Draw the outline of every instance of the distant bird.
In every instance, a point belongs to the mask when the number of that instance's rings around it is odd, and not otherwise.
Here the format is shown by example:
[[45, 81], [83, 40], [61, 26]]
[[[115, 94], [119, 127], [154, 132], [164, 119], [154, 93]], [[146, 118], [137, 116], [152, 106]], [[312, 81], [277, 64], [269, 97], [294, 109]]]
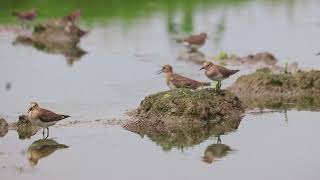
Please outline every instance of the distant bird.
[[210, 86], [210, 83], [204, 82], [199, 82], [186, 77], [180, 75], [172, 72], [174, 71], [170, 65], [164, 65], [162, 69], [158, 72], [158, 74], [163, 73], [165, 74], [165, 79], [167, 84], [170, 89], [183, 88], [189, 88], [194, 90], [200, 87], [206, 86]]
[[49, 156], [57, 150], [60, 149], [64, 149], [69, 147], [66, 145], [57, 143], [55, 140], [51, 139], [41, 139], [32, 143], [29, 147], [27, 151], [27, 156], [30, 164], [33, 166], [37, 165], [38, 161], [41, 159]]
[[23, 11], [18, 12], [16, 11], [12, 12], [12, 15], [16, 17], [21, 20], [26, 21], [32, 21], [36, 18], [37, 14], [37, 12], [35, 8], [32, 8], [34, 9]]
[[200, 70], [205, 69], [205, 75], [210, 79], [218, 82], [216, 89], [218, 91], [220, 90], [221, 86], [221, 81], [225, 79], [238, 72], [240, 70], [230, 70], [224, 67], [216, 65], [211, 62], [207, 62], [209, 61], [205, 62]]
[[207, 33], [203, 33], [205, 32], [199, 34], [193, 35], [191, 36], [181, 40], [181, 43], [191, 51], [189, 52], [194, 52], [196, 51], [204, 45], [206, 41], [207, 37]]
[[28, 111], [28, 118], [33, 125], [43, 128], [43, 138], [45, 134], [45, 129], [47, 129], [47, 136], [44, 138], [48, 138], [49, 134], [49, 126], [51, 126], [55, 124], [59, 121], [64, 119], [70, 117], [69, 115], [63, 115], [57, 114], [53, 112], [39, 107], [38, 103], [34, 102], [32, 102]]
[[70, 22], [74, 23], [78, 20], [80, 19], [81, 15], [82, 14], [80, 9], [76, 10], [70, 14], [61, 18], [65, 19], [63, 20], [72, 21]]
[[320, 55], [320, 54], [320, 52], [315, 55], [318, 56]]
[[5, 87], [6, 90], [9, 91], [11, 89], [12, 85], [10, 82], [6, 82]]

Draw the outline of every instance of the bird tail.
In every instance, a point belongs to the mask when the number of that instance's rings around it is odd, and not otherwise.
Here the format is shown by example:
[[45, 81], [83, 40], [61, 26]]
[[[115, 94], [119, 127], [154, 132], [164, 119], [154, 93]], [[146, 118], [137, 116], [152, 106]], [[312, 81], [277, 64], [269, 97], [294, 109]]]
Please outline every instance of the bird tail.
[[69, 148], [69, 146], [63, 144], [60, 144], [56, 145], [57, 150], [58, 149], [62, 149]]
[[210, 86], [212, 84], [209, 82], [204, 82], [203, 81], [202, 86]]
[[64, 119], [69, 118], [67, 117], [72, 117], [68, 115], [61, 115], [61, 120]]
[[233, 70], [231, 71], [233, 75], [234, 74], [240, 71], [241, 70]]

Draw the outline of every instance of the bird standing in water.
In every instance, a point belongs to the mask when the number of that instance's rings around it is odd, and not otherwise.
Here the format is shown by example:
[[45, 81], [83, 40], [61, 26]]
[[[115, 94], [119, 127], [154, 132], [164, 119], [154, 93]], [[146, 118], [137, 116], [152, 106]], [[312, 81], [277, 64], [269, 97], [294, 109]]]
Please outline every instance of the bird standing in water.
[[47, 136], [44, 138], [48, 138], [49, 134], [49, 127], [55, 124], [59, 121], [64, 119], [70, 117], [69, 115], [63, 115], [57, 114], [53, 112], [39, 107], [38, 103], [34, 102], [33, 101], [30, 105], [28, 112], [28, 118], [33, 125], [43, 128], [43, 138], [45, 134], [45, 129], [47, 129]]
[[205, 32], [198, 34], [190, 36], [186, 38], [181, 40], [181, 43], [191, 51], [189, 52], [195, 52], [205, 44], [207, 37], [207, 33], [203, 33]]

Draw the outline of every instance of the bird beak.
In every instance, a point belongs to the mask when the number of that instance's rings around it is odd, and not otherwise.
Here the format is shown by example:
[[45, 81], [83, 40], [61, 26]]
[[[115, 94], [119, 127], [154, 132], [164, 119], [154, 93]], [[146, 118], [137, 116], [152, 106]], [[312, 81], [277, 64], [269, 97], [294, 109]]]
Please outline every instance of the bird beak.
[[33, 108], [29, 108], [27, 112], [29, 113], [32, 109]]
[[198, 70], [200, 71], [204, 69], [204, 67], [202, 67]]
[[162, 69], [158, 71], [157, 70], [157, 74], [161, 74], [162, 73]]

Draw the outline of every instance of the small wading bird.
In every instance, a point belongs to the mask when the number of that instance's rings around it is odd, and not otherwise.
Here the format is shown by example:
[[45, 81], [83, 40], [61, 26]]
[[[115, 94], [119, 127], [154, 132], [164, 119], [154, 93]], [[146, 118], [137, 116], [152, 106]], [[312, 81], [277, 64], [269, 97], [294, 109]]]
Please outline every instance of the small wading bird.
[[32, 102], [28, 111], [28, 118], [33, 125], [43, 128], [43, 138], [45, 134], [45, 129], [47, 129], [47, 136], [44, 138], [48, 138], [49, 134], [49, 126], [51, 126], [55, 124], [59, 121], [64, 119], [70, 117], [69, 115], [63, 115], [57, 114], [51, 111], [44, 109], [40, 108], [38, 104], [36, 102]]
[[[14, 16], [18, 18], [18, 19], [22, 21], [22, 28], [24, 24], [25, 23], [27, 23], [32, 21], [36, 18], [37, 14], [37, 12], [35, 8], [33, 8], [33, 9], [25, 11], [17, 12], [16, 11], [12, 12], [12, 16]], [[25, 24], [25, 26], [26, 25], [28, 24]]]
[[198, 34], [194, 35], [193, 35], [182, 40], [181, 41], [182, 45], [183, 45], [189, 49], [189, 52], [195, 52], [205, 44], [207, 38], [207, 34], [203, 32], [203, 33]]
[[206, 86], [210, 86], [210, 83], [204, 82], [199, 82], [186, 77], [180, 75], [172, 72], [174, 71], [170, 65], [164, 65], [161, 70], [158, 71], [158, 74], [163, 73], [165, 74], [165, 79], [167, 84], [170, 89], [183, 88], [189, 88], [194, 90], [200, 87]]
[[208, 62], [208, 61], [204, 63], [202, 68], [199, 70], [205, 69], [205, 75], [210, 79], [218, 82], [216, 87], [216, 91], [219, 91], [221, 87], [221, 81], [228, 78], [229, 77], [234, 74], [238, 72], [240, 70], [230, 70], [224, 67], [216, 65], [211, 62]]
[[37, 16], [37, 12], [35, 8], [32, 8], [34, 9], [23, 11], [18, 12], [16, 11], [12, 12], [12, 15], [16, 17], [21, 20], [29, 21], [33, 21], [36, 17]]

